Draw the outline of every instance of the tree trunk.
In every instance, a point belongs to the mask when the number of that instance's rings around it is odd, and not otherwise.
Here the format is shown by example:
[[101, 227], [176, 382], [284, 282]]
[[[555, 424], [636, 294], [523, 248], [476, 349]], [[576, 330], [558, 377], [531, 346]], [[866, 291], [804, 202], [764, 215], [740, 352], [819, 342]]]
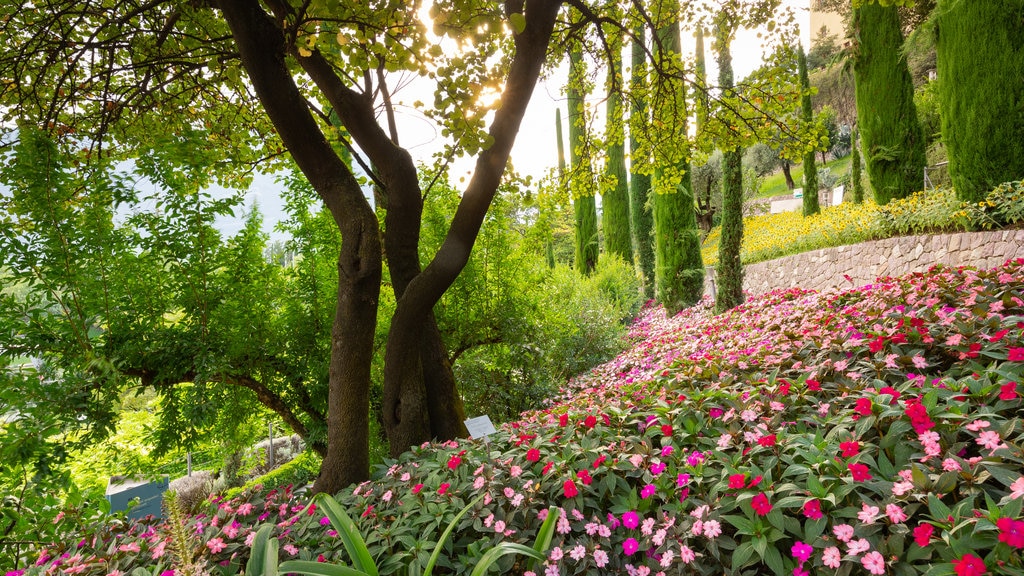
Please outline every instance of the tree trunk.
[[[820, 213], [817, 172], [814, 149], [804, 154], [803, 191], [802, 213], [804, 217]], [[801, 114], [803, 121], [809, 125], [813, 120], [813, 109], [809, 92], [810, 87], [805, 53], [802, 46], [798, 46], [798, 66], [801, 88], [804, 93], [802, 97], [801, 108]]]
[[791, 191], [795, 189], [795, 182], [792, 176], [791, 171], [791, 163], [787, 160], [783, 160], [782, 165], [782, 169], [787, 187]]
[[650, 122], [648, 115], [646, 96], [640, 96], [647, 90], [646, 54], [644, 45], [645, 27], [641, 23], [633, 29], [634, 37], [631, 46], [632, 63], [630, 85], [633, 93], [629, 120], [630, 144], [630, 180], [629, 184], [630, 204], [631, 233], [636, 255], [636, 263], [641, 275], [645, 299], [654, 298], [655, 275], [654, 270], [655, 259], [653, 243], [653, 214], [648, 201], [650, 190], [650, 178], [645, 172], [645, 167], [650, 163], [649, 154], [644, 154], [641, 140]]
[[[742, 284], [743, 272], [740, 256], [743, 231], [743, 215], [742, 148], [735, 147], [723, 151], [722, 160], [723, 199], [722, 204], [721, 237], [719, 248], [719, 262], [716, 275], [717, 283], [717, 293], [715, 299], [715, 310], [720, 313], [735, 307], [743, 302]], [[730, 41], [733, 30], [728, 14], [723, 11], [716, 27], [716, 48], [719, 70], [719, 85], [727, 98], [734, 95], [734, 77], [730, 47]]]
[[342, 245], [338, 261], [339, 273], [338, 299], [332, 334], [328, 403], [328, 447], [314, 491], [336, 492], [346, 485], [368, 479], [369, 469], [368, 423], [370, 374], [382, 264], [377, 220], [350, 169], [337, 155], [314, 119], [285, 62], [286, 44], [282, 32], [257, 3], [223, 0], [218, 4], [236, 42], [242, 63], [263, 106], [293, 158], [332, 215], [342, 235]]

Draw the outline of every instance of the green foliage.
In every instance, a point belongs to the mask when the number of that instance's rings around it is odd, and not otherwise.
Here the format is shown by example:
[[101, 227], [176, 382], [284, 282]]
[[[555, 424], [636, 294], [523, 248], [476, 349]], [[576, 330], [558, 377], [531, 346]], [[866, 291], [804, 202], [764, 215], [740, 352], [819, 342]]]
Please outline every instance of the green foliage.
[[963, 204], [966, 217], [977, 227], [987, 229], [995, 229], [1017, 225], [1024, 221], [1024, 181], [1002, 183], [989, 192], [985, 199], [977, 203], [967, 202]]
[[810, 51], [807, 55], [807, 64], [809, 70], [814, 70], [826, 67], [832, 64], [833, 59], [840, 53], [840, 48], [837, 35], [829, 33], [828, 27], [823, 25], [816, 33], [815, 37], [811, 43], [812, 47]]
[[1024, 5], [1021, 0], [993, 0], [986, 2], [944, 1], [938, 3], [938, 72], [941, 79], [940, 92], [942, 134], [949, 156], [951, 177], [958, 196], [965, 201], [976, 202], [983, 200], [988, 191], [1003, 182], [1020, 179], [1024, 174], [1024, 91], [1024, 83], [1012, 80], [1024, 77], [1024, 29], [1020, 18]]
[[[605, 253], [616, 255], [629, 263], [633, 258], [630, 228], [629, 195], [624, 149], [623, 114], [621, 87], [622, 78], [621, 39], [611, 43], [617, 56], [609, 66], [607, 83], [608, 90], [606, 131], [607, 160], [601, 184], [602, 206], [602, 228], [605, 244]], [[621, 37], [616, 34], [613, 38]]]
[[[743, 233], [743, 202], [744, 198], [742, 160], [743, 152], [742, 148], [737, 147], [722, 151], [722, 217], [721, 230], [722, 238], [719, 247], [719, 263], [716, 270], [717, 290], [715, 297], [715, 308], [718, 313], [739, 306], [743, 301], [742, 280], [743, 275], [740, 259], [740, 251]], [[728, 96], [733, 94], [734, 82], [730, 49], [730, 39], [734, 31], [728, 20], [728, 12], [724, 10], [717, 15], [715, 34], [715, 49], [719, 71], [719, 84]]]
[[858, 130], [853, 130], [851, 137], [851, 145], [852, 153], [850, 177], [853, 195], [853, 203], [858, 204], [863, 203], [864, 199], [863, 179], [861, 169], [861, 143]]
[[587, 275], [593, 272], [598, 260], [599, 247], [596, 204], [596, 189], [590, 155], [587, 150], [587, 118], [585, 96], [588, 92], [586, 80], [586, 70], [581, 49], [577, 47], [570, 51], [570, 78], [567, 96], [571, 169], [569, 179], [575, 215], [576, 233], [575, 265], [578, 271]]
[[632, 60], [630, 86], [634, 95], [630, 100], [629, 130], [630, 140], [630, 168], [629, 183], [631, 231], [631, 238], [636, 256], [636, 264], [642, 280], [643, 293], [647, 299], [653, 299], [655, 280], [654, 276], [655, 262], [653, 235], [653, 214], [649, 199], [651, 184], [649, 173], [650, 155], [641, 141], [648, 122], [649, 112], [646, 100], [642, 95], [647, 85], [646, 58], [644, 43], [645, 35], [645, 27], [641, 24], [633, 28], [634, 38], [631, 44], [631, 56]]
[[[804, 152], [803, 163], [804, 168], [803, 181], [803, 199], [802, 212], [805, 217], [820, 213], [818, 189], [819, 190], [814, 148]], [[801, 99], [801, 119], [808, 124], [812, 124], [814, 120], [810, 96], [810, 86], [808, 77], [806, 57], [802, 45], [798, 49], [798, 65], [801, 88], [803, 92]]]
[[961, 211], [963, 205], [952, 189], [940, 189], [933, 191], [920, 191], [904, 199], [896, 200], [879, 207], [878, 212], [881, 226], [886, 236], [933, 233], [958, 229], [962, 229], [964, 222]]
[[865, 3], [854, 11], [854, 27], [860, 31], [854, 63], [858, 114], [858, 127], [861, 134], [869, 178], [878, 204], [884, 204], [893, 199], [906, 197], [918, 189], [921, 181], [925, 162], [925, 138], [918, 120], [913, 98], [913, 84], [905, 59], [900, 55], [903, 39], [896, 7]]
[[914, 103], [926, 142], [926, 146], [930, 147], [941, 139], [941, 112], [939, 87], [941, 83], [938, 78], [926, 83], [915, 89], [914, 96]]
[[223, 497], [229, 499], [246, 493], [250, 493], [287, 486], [301, 487], [310, 483], [318, 476], [321, 462], [320, 456], [314, 452], [308, 449], [296, 457], [282, 465], [261, 476], [248, 480], [243, 486], [229, 489], [224, 493]]

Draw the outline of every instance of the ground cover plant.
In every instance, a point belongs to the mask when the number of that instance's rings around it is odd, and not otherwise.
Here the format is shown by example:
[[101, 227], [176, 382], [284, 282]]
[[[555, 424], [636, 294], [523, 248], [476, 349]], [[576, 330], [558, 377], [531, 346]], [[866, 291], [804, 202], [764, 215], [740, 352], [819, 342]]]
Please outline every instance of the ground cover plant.
[[[533, 542], [551, 504], [559, 515], [547, 562], [529, 571], [522, 559], [502, 558], [491, 573], [582, 574], [851, 574], [940, 575], [1023, 574], [1024, 430], [1020, 421], [1024, 367], [1024, 259], [990, 270], [936, 268], [841, 292], [778, 291], [754, 297], [728, 313], [713, 317], [706, 302], [670, 318], [659, 308], [647, 308], [631, 329], [635, 345], [612, 361], [572, 381], [546, 409], [527, 413], [486, 440], [425, 444], [390, 463], [374, 480], [345, 489], [336, 496], [356, 522], [382, 575], [406, 573], [409, 563], [425, 564], [439, 532], [472, 500], [483, 497], [459, 522], [444, 546], [436, 571], [467, 574], [483, 552], [502, 541]], [[280, 542], [280, 559], [352, 564], [327, 518], [299, 491], [286, 487], [211, 501], [205, 513], [163, 525], [115, 522], [79, 523], [15, 573], [168, 574], [183, 567], [235, 574], [244, 564], [258, 527], [269, 523]]]

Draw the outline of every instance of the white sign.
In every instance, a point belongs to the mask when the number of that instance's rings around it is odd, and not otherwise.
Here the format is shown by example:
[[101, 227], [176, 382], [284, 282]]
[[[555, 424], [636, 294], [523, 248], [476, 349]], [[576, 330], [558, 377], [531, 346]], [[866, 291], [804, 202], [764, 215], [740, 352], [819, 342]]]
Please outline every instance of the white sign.
[[845, 190], [845, 186], [839, 186], [832, 190], [832, 205], [834, 206], [842, 204]]
[[464, 421], [471, 438], [476, 439], [495, 433], [497, 431], [487, 415], [477, 417], [468, 419]]

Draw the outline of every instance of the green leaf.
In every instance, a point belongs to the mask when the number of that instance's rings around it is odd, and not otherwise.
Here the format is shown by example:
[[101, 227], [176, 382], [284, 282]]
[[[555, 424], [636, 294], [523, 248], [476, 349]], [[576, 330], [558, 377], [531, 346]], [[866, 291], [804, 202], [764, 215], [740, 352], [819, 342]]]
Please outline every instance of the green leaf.
[[367, 576], [367, 573], [353, 568], [337, 564], [326, 563], [304, 560], [291, 560], [281, 563], [279, 568], [280, 572], [285, 573], [307, 574], [314, 576]]
[[430, 576], [435, 565], [443, 549], [444, 544], [450, 535], [454, 530], [457, 523], [468, 511], [485, 497], [487, 494], [486, 492], [477, 497], [468, 504], [452, 519], [438, 541], [424, 569], [422, 576]]
[[744, 517], [735, 515], [726, 515], [722, 518], [736, 528], [740, 534], [752, 535], [754, 532], [753, 523], [748, 519]]
[[[542, 555], [540, 559], [543, 560], [544, 554], [550, 546], [554, 533], [557, 521], [558, 513], [558, 509], [555, 505], [548, 508], [548, 514], [544, 522], [538, 530], [533, 550]], [[536, 564], [533, 560], [530, 563], [531, 568]]]
[[511, 24], [516, 34], [520, 34], [524, 32], [526, 27], [526, 21], [525, 16], [521, 13], [512, 13], [509, 18]]
[[935, 495], [929, 495], [928, 500], [928, 508], [934, 520], [942, 522], [946, 522], [951, 514], [951, 509]]
[[785, 574], [785, 570], [782, 556], [777, 547], [770, 547], [764, 556], [764, 561], [772, 570], [777, 576], [782, 576]]
[[354, 568], [361, 571], [370, 576], [378, 576], [378, 570], [360, 533], [354, 522], [346, 513], [343, 508], [334, 498], [321, 492], [314, 500], [322, 509], [336, 530], [354, 564]]
[[276, 576], [277, 572], [279, 541], [275, 538], [270, 538], [274, 525], [265, 524], [258, 529], [252, 544], [250, 557], [245, 570], [245, 576]]
[[749, 563], [754, 553], [753, 547], [750, 542], [745, 542], [737, 547], [732, 556], [732, 567], [733, 571], [737, 571], [740, 568]]
[[489, 550], [482, 556], [472, 572], [470, 576], [482, 576], [486, 573], [490, 566], [503, 556], [515, 554], [520, 554], [531, 557], [535, 561], [542, 561], [547, 558], [544, 554], [522, 544], [507, 542], [503, 542], [496, 547]]

